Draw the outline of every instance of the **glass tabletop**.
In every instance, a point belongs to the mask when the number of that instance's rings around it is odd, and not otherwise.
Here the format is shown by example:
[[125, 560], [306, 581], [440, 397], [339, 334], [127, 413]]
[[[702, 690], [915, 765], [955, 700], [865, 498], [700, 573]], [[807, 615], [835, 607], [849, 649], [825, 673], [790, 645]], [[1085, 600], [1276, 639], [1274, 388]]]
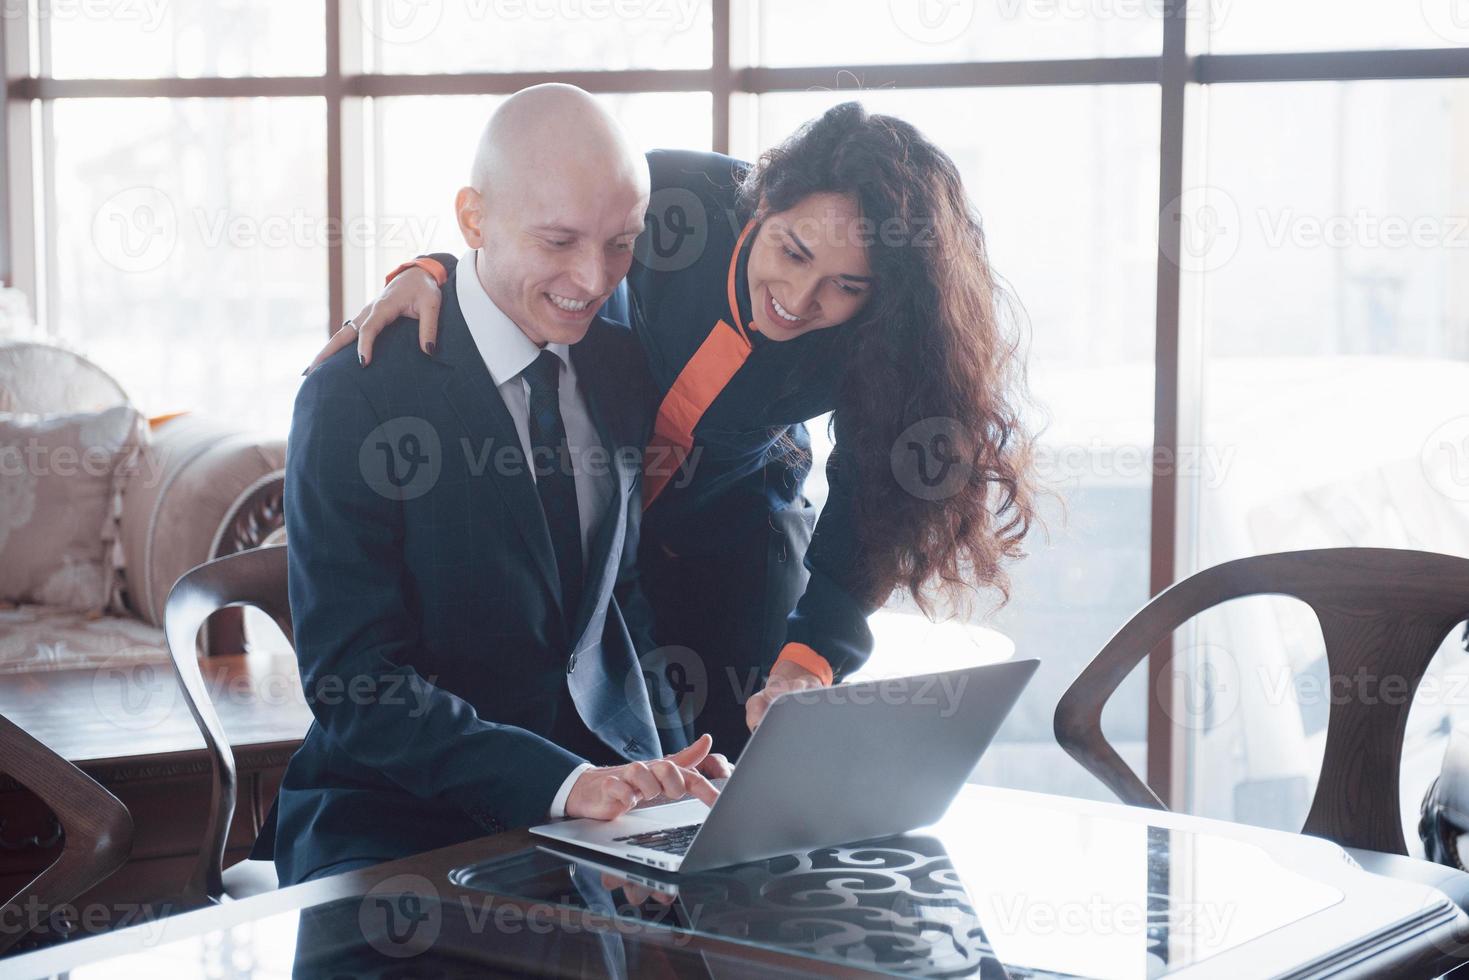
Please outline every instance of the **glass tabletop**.
[[645, 927], [673, 928], [894, 975], [945, 977], [1037, 977], [1146, 978], [1165, 976], [1328, 908], [1343, 899], [1339, 890], [1283, 867], [1254, 843], [1063, 810], [1029, 809], [987, 812], [978, 827], [953, 816], [928, 832], [774, 858], [714, 871], [672, 875], [587, 851], [546, 845], [454, 870], [450, 880], [464, 888], [589, 911]]
[[[1148, 815], [1113, 807], [1103, 812], [1071, 800], [1047, 805], [1042, 797], [965, 793], [940, 823], [917, 833], [841, 847], [829, 847], [712, 871], [672, 875], [585, 851], [538, 845], [443, 872], [394, 874], [376, 881], [365, 894], [250, 919], [228, 928], [189, 934], [186, 915], [152, 925], [135, 951], [70, 967], [71, 980], [222, 976], [271, 980], [284, 977], [549, 975], [631, 977], [650, 975], [689, 977], [770, 975], [772, 952], [896, 976], [1003, 978], [1153, 978], [1191, 968], [1344, 902], [1338, 888], [1285, 866], [1254, 838], [1156, 825]], [[1311, 842], [1282, 833], [1280, 854], [1291, 854]], [[714, 937], [732, 945], [696, 943], [696, 936]], [[603, 918], [588, 924], [584, 910]]]

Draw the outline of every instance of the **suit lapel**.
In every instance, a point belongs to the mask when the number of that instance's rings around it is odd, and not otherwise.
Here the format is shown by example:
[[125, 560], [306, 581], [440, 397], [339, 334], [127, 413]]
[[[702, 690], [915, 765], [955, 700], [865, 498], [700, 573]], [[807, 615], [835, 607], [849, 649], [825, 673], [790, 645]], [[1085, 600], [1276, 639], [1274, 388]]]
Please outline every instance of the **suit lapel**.
[[589, 553], [585, 558], [586, 577], [580, 606], [573, 621], [571, 635], [574, 647], [578, 645], [596, 610], [602, 605], [603, 593], [615, 583], [626, 533], [627, 511], [625, 496], [630, 480], [618, 452], [620, 444], [608, 413], [615, 402], [607, 388], [608, 365], [597, 356], [596, 348], [602, 325], [594, 320], [586, 338], [569, 348], [589, 414], [610, 462], [613, 489], [608, 512], [603, 515], [589, 543]]
[[641, 448], [627, 409], [630, 395], [616, 349], [614, 327], [594, 320], [586, 338], [570, 349], [589, 415], [612, 462], [613, 497], [588, 548], [586, 583], [571, 635], [575, 656], [595, 656], [599, 667], [568, 672], [567, 681], [577, 710], [584, 723], [611, 749], [627, 759], [652, 759], [660, 753], [660, 740], [638, 659], [639, 652], [626, 642], [603, 642], [610, 616], [626, 637], [626, 627], [609, 596], [616, 583], [628, 530], [628, 495], [637, 481], [641, 455], [616, 452], [621, 447]]
[[[441, 306], [439, 344], [435, 358], [453, 369], [443, 392], [471, 436], [470, 460], [483, 462], [487, 471], [484, 479], [501, 494], [543, 580], [559, 607], [562, 601], [552, 545], [543, 510], [514, 423], [466, 326], [455, 294], [455, 281], [452, 276], [444, 290], [444, 302]], [[517, 464], [510, 473], [497, 474], [492, 470], [504, 447], [511, 447]], [[482, 445], [475, 440], [485, 436], [490, 440]]]

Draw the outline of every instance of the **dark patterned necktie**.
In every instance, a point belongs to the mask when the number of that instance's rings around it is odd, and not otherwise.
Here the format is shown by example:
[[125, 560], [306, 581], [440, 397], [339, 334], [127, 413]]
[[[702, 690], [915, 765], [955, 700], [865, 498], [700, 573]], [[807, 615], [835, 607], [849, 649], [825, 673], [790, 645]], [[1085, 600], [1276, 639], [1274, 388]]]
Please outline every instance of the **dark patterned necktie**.
[[562, 592], [563, 607], [568, 626], [574, 621], [582, 589], [583, 562], [578, 504], [572, 463], [558, 397], [560, 359], [549, 350], [543, 350], [534, 362], [522, 372], [530, 390], [528, 424], [537, 489], [552, 541]]

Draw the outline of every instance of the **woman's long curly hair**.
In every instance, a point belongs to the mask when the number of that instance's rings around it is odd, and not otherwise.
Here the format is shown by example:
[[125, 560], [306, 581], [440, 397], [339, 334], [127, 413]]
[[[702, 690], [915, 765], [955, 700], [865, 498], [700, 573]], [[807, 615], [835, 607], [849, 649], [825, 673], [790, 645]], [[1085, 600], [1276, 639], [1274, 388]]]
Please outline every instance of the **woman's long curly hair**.
[[[741, 207], [759, 219], [788, 209], [812, 193], [832, 192], [854, 196], [869, 230], [868, 257], [876, 282], [871, 299], [850, 322], [837, 327], [852, 343], [834, 414], [842, 466], [855, 468], [854, 504], [867, 602], [878, 606], [903, 588], [924, 613], [933, 616], [936, 595], [955, 610], [967, 609], [975, 589], [995, 588], [1002, 603], [1010, 598], [1006, 563], [1023, 556], [1021, 543], [1036, 517], [1031, 438], [1022, 424], [1019, 408], [1029, 402], [1017, 318], [1000, 319], [1013, 309], [990, 264], [984, 234], [952, 160], [907, 123], [848, 102], [827, 111], [760, 158], [741, 183]], [[913, 480], [927, 453], [937, 452], [951, 466], [965, 466], [969, 478], [945, 479], [936, 494]]]

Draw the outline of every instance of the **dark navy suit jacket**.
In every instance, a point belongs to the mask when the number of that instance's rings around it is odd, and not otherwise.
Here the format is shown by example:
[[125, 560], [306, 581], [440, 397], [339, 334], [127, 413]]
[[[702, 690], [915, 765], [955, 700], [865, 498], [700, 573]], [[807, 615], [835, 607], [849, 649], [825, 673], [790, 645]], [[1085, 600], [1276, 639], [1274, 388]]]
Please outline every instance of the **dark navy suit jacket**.
[[285, 496], [291, 606], [302, 682], [315, 719], [284, 777], [276, 807], [253, 856], [274, 856], [282, 884], [300, 881], [318, 869], [347, 860], [385, 860], [544, 820], [563, 779], [583, 760], [601, 764], [652, 758], [681, 746], [660, 744], [643, 672], [636, 659], [651, 643], [650, 616], [637, 591], [635, 564], [640, 506], [640, 456], [655, 408], [642, 354], [627, 328], [599, 318], [570, 352], [615, 483], [613, 502], [592, 531], [581, 608], [563, 612], [550, 535], [513, 422], [464, 323], [452, 275], [444, 289], [437, 356], [420, 353], [412, 328], [385, 331], [367, 369], [345, 350], [311, 373], [298, 394], [289, 445]]

